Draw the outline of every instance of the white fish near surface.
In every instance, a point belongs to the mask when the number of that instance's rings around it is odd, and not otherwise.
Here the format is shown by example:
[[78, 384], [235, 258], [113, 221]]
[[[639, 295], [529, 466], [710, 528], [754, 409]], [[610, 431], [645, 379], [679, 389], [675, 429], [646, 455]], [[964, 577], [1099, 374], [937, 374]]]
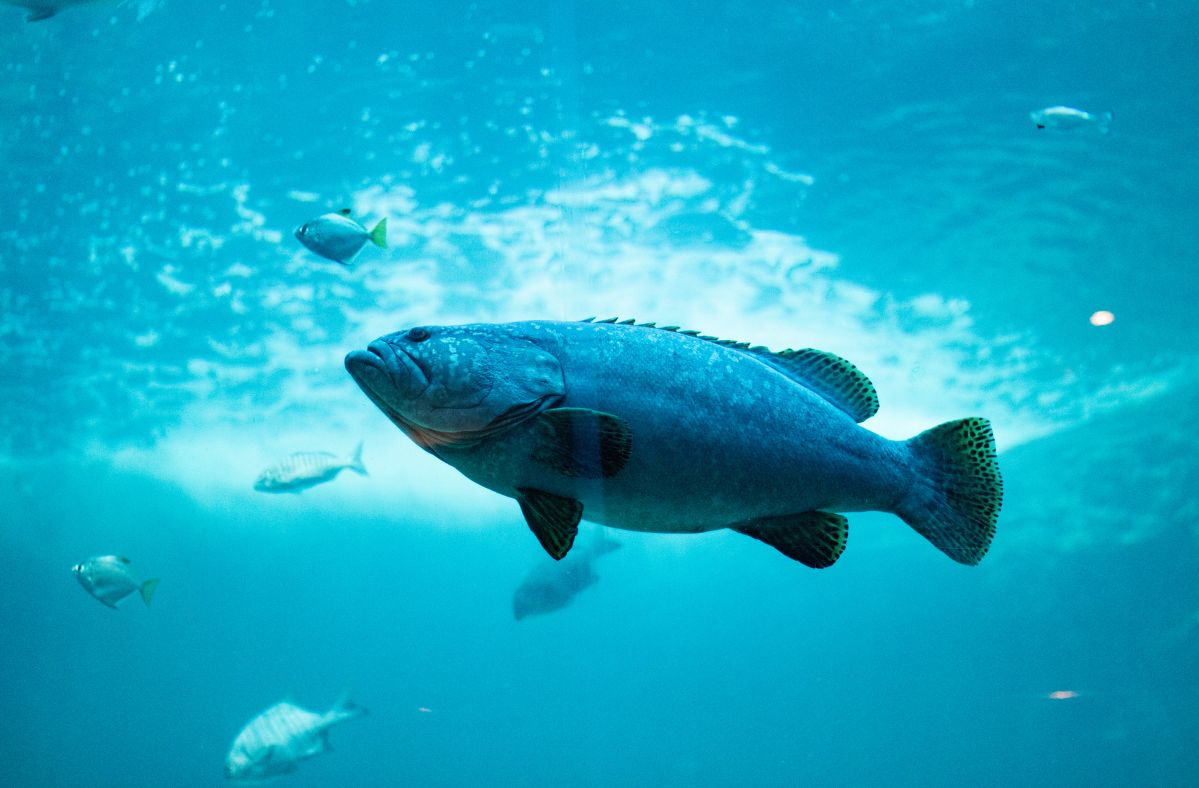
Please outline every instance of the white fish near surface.
[[[54, 16], [61, 10], [77, 6], [101, 4], [116, 4], [118, 0], [0, 0], [3, 3], [29, 9], [29, 14], [25, 20], [31, 22], [43, 20]], [[139, 21], [162, 4], [160, 0], [119, 0], [120, 5], [131, 5], [137, 8]]]
[[328, 730], [339, 723], [367, 714], [366, 710], [356, 706], [344, 696], [326, 713], [318, 714], [287, 702], [275, 704], [252, 719], [238, 734], [226, 759], [225, 774], [229, 780], [260, 780], [294, 772], [298, 767], [299, 762], [329, 750]]
[[117, 603], [135, 592], [139, 593], [147, 607], [159, 583], [158, 577], [139, 582], [133, 575], [128, 557], [108, 555], [95, 557], [72, 567], [72, 572], [83, 587], [95, 598], [110, 608], [115, 608]]
[[1103, 134], [1108, 133], [1110, 124], [1113, 118], [1113, 112], [1093, 113], [1070, 107], [1062, 106], [1053, 106], [1030, 112], [1030, 118], [1038, 129], [1045, 129], [1068, 130], [1087, 127], [1093, 127]]
[[327, 452], [297, 452], [272, 465], [262, 472], [255, 483], [254, 489], [261, 492], [282, 493], [297, 493], [321, 483], [331, 481], [343, 470], [351, 470], [361, 475], [369, 475], [361, 459], [363, 444], [360, 442], [349, 459]]
[[380, 248], [386, 248], [387, 218], [381, 218], [370, 231], [350, 217], [350, 209], [344, 209], [337, 213], [328, 213], [311, 220], [296, 229], [294, 236], [308, 249], [325, 258], [347, 266], [368, 241]]

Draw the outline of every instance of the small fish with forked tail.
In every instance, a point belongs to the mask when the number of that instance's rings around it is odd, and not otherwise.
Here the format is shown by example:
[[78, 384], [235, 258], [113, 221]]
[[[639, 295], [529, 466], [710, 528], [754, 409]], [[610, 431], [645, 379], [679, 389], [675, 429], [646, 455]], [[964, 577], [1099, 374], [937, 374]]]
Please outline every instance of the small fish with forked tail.
[[94, 557], [72, 567], [73, 574], [89, 594], [107, 606], [115, 609], [117, 603], [135, 592], [139, 593], [145, 604], [149, 606], [153, 595], [160, 581], [154, 578], [139, 582], [131, 572], [129, 559], [123, 556], [108, 555]]
[[350, 470], [366, 477], [368, 473], [362, 461], [362, 445], [361, 441], [349, 459], [327, 452], [296, 452], [272, 465], [262, 472], [254, 484], [254, 489], [261, 492], [280, 493], [296, 493], [333, 479], [343, 470]]
[[1070, 107], [1062, 106], [1053, 106], [1030, 112], [1030, 117], [1037, 129], [1071, 130], [1088, 127], [1092, 127], [1102, 134], [1107, 134], [1113, 117], [1112, 111], [1093, 113]]
[[299, 762], [329, 750], [328, 730], [335, 725], [368, 713], [344, 697], [326, 713], [318, 714], [287, 702], [278, 703], [259, 714], [246, 725], [237, 736], [226, 759], [225, 774], [228, 779], [255, 781], [262, 780], [296, 771]]
[[349, 216], [351, 212], [348, 208], [336, 213], [328, 213], [306, 222], [295, 231], [295, 237], [308, 249], [325, 258], [348, 266], [368, 240], [379, 248], [386, 248], [387, 217], [379, 220], [370, 231]]

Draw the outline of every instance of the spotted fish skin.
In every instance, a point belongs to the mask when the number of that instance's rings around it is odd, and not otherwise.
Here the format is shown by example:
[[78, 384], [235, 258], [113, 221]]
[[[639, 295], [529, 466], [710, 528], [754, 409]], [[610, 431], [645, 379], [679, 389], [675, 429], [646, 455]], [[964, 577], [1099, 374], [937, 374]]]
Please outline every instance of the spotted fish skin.
[[567, 323], [554, 321], [419, 327], [385, 336], [346, 357], [347, 370], [367, 395], [408, 437], [480, 485], [518, 500], [531, 528], [553, 558], [562, 558], [572, 545], [579, 517], [621, 529], [670, 533], [691, 533], [731, 528], [763, 541], [811, 567], [834, 563], [845, 545], [846, 521], [835, 513], [874, 510], [896, 513], [956, 561], [974, 565], [985, 554], [994, 532], [1002, 492], [989, 423], [979, 418], [951, 422], [907, 441], [891, 441], [858, 425], [878, 407], [871, 384], [848, 361], [817, 351], [771, 351], [666, 328], [611, 321]]
[[287, 702], [275, 704], [255, 717], [239, 732], [226, 759], [225, 774], [230, 780], [260, 780], [295, 772], [301, 761], [315, 756], [329, 749], [327, 733], [332, 726], [365, 714], [365, 710], [344, 699], [326, 713], [318, 714]]
[[343, 470], [351, 470], [361, 475], [368, 475], [361, 458], [362, 444], [360, 443], [353, 454], [349, 459], [327, 452], [296, 452], [264, 470], [255, 482], [254, 489], [261, 492], [278, 493], [298, 493], [313, 486], [333, 480]]

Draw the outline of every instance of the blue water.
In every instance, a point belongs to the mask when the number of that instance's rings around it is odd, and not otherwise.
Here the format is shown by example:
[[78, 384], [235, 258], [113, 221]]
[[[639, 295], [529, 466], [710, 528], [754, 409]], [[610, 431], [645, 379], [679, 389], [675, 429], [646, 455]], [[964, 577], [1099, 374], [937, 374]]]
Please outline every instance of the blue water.
[[[1191, 785], [1199, 782], [1199, 504], [1196, 252], [1199, 245], [1198, 6], [1184, 2], [1041, 3], [1028, 8], [993, 2], [669, 3], [192, 3], [170, 0], [139, 22], [133, 9], [95, 3], [28, 25], [22, 9], [0, 4], [0, 550], [0, 784], [16, 786], [217, 786], [232, 738], [255, 714], [284, 697], [321, 712], [345, 690], [372, 714], [331, 731], [332, 748], [279, 782], [297, 786], [628, 785]], [[622, 548], [596, 564], [600, 580], [559, 611], [514, 621], [512, 591], [544, 556], [512, 501], [482, 490], [410, 444], [367, 400], [341, 368], [345, 352], [410, 324], [629, 316], [778, 347], [818, 347], [848, 357], [876, 383], [883, 409], [865, 426], [899, 439], [951, 418], [979, 414], [993, 420], [1007, 489], [994, 548], [978, 568], [955, 565], [891, 515], [853, 514], [847, 554], [832, 568], [814, 572], [743, 536], [616, 534]], [[366, 249], [350, 269], [318, 259], [290, 236], [300, 222], [342, 206], [391, 223], [389, 250]], [[369, 478], [350, 474], [294, 497], [252, 491], [259, 470], [295, 450], [348, 452], [363, 439]], [[85, 594], [68, 569], [90, 555], [127, 554], [139, 576], [163, 578], [150, 609], [133, 598], [112, 612]], [[1027, 112], [1056, 103], [1115, 113], [1110, 133], [1036, 131]], [[1108, 327], [1088, 322], [1098, 309], [1115, 315]]]

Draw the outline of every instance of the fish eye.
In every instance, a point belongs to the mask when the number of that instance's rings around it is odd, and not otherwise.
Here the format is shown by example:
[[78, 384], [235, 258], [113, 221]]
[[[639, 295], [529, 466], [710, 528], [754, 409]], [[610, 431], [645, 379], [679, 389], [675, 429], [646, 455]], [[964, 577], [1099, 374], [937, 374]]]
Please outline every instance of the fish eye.
[[431, 335], [428, 329], [418, 327], [410, 329], [405, 336], [409, 341], [416, 342], [422, 342], [428, 339]]

